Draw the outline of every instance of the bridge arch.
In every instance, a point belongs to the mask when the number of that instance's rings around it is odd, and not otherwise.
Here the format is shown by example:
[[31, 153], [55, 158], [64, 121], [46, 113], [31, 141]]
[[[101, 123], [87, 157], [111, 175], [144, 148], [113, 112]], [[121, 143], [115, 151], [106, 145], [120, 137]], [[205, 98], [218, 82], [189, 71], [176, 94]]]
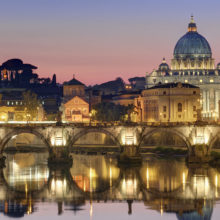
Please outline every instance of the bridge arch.
[[93, 133], [97, 132], [98, 133], [102, 133], [111, 138], [111, 139], [116, 145], [116, 146], [120, 147], [120, 143], [117, 137], [115, 137], [112, 133], [107, 130], [100, 128], [87, 128], [85, 129], [84, 129], [80, 131], [76, 134], [73, 137], [70, 141], [68, 145], [68, 147], [70, 147], [78, 140], [83, 136], [89, 133]]
[[6, 134], [6, 135], [2, 140], [0, 144], [0, 153], [2, 154], [5, 148], [5, 147], [9, 141], [10, 141], [13, 136], [25, 133], [30, 134], [32, 134], [39, 138], [40, 138], [41, 141], [45, 144], [48, 149], [49, 152], [51, 152], [51, 150], [52, 150], [49, 142], [44, 136], [44, 135], [34, 129], [28, 128], [16, 128], [14, 129], [10, 132]]
[[[214, 146], [217, 141], [219, 141], [220, 144], [220, 134], [217, 133], [213, 138], [211, 138], [208, 144], [208, 150], [210, 153], [213, 148], [214, 150]], [[219, 145], [219, 149], [220, 151], [220, 147]]]
[[191, 144], [188, 138], [183, 134], [179, 131], [175, 129], [171, 128], [173, 129], [165, 128], [157, 128], [150, 130], [146, 132], [144, 132], [144, 133], [140, 139], [139, 147], [141, 147], [141, 145], [145, 139], [149, 138], [151, 136], [156, 133], [170, 133], [176, 135], [185, 143], [187, 148], [188, 148], [189, 151], [191, 151]]

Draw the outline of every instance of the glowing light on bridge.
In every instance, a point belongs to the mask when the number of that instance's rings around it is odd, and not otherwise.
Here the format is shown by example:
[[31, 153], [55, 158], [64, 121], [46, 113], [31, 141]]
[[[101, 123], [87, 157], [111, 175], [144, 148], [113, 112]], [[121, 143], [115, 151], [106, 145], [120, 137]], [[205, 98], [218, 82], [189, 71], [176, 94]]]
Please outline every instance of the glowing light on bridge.
[[52, 137], [51, 140], [51, 145], [54, 146], [65, 146], [66, 144], [66, 139], [63, 137]]
[[121, 140], [123, 145], [137, 145], [137, 140], [136, 133], [134, 131], [130, 130], [127, 130], [127, 129], [122, 133], [121, 138]]
[[193, 142], [194, 145], [201, 144], [208, 144], [209, 139], [208, 135], [204, 135], [206, 136], [200, 136], [194, 137]]

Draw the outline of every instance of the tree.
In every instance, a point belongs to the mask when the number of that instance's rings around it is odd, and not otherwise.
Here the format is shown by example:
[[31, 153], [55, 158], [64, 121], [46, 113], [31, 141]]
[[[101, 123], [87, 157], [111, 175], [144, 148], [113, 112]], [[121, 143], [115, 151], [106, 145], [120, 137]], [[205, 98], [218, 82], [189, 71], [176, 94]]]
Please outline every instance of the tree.
[[11, 72], [10, 77], [11, 82], [13, 83], [14, 81], [14, 77], [13, 72]]
[[134, 114], [138, 114], [138, 112], [136, 110], [136, 106], [132, 104], [129, 104], [127, 107], [126, 112], [127, 110], [128, 117], [128, 121], [131, 122], [132, 120], [131, 119], [131, 115]]
[[40, 104], [37, 98], [37, 95], [28, 90], [29, 91], [23, 92], [23, 98], [25, 111], [27, 119], [27, 120], [31, 120], [36, 119], [38, 112], [39, 104]]
[[126, 106], [121, 105], [117, 105], [113, 103], [99, 103], [93, 107], [95, 114], [92, 115], [92, 119], [95, 120], [106, 122], [117, 121], [124, 121], [126, 120], [126, 116], [128, 113], [128, 107]]
[[[33, 69], [37, 69], [37, 67], [31, 64], [24, 64], [22, 60], [18, 59], [10, 59], [3, 63], [1, 67], [0, 68], [1, 69], [3, 70], [4, 69], [9, 73], [7, 74], [12, 74], [9, 76], [15, 76], [16, 79], [17, 77], [16, 86], [25, 86], [29, 85], [31, 79], [34, 78]], [[12, 82], [13, 77], [11, 79]], [[18, 78], [20, 79], [18, 82]]]
[[51, 84], [54, 86], [56, 86], [56, 74], [53, 74], [53, 76]]

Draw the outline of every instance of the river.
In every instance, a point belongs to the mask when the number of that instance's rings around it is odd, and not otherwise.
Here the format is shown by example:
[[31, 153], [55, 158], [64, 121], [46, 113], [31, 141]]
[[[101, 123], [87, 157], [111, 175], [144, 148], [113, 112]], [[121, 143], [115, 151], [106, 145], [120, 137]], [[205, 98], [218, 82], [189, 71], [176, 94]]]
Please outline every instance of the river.
[[47, 163], [48, 153], [36, 153], [30, 152], [26, 153], [5, 154], [6, 158], [5, 167], [0, 170], [1, 175], [0, 182], [0, 211], [1, 219], [15, 218], [18, 217], [32, 219], [76, 219], [80, 220], [85, 219], [105, 220], [120, 219], [151, 219], [155, 220], [176, 219], [182, 220], [189, 219], [210, 219], [215, 220], [219, 219], [220, 213], [220, 171], [207, 165], [201, 166], [188, 166], [185, 162], [185, 158], [170, 158], [166, 159], [153, 156], [143, 156], [142, 166], [132, 167], [119, 166], [115, 157], [107, 155], [86, 155], [72, 154], [73, 160], [73, 164], [71, 168], [63, 167], [48, 167]]

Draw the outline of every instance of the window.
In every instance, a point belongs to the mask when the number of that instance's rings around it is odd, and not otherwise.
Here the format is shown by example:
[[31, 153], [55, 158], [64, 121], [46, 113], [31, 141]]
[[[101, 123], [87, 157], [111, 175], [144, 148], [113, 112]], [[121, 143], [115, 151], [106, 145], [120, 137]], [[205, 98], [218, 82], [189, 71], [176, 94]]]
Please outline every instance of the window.
[[66, 109], [66, 114], [69, 115], [70, 115], [70, 109]]
[[163, 117], [166, 118], [166, 114], [164, 114]]
[[166, 106], [163, 106], [163, 112], [166, 112]]
[[178, 103], [178, 112], [182, 112], [182, 104], [180, 103]]
[[99, 139], [99, 134], [95, 133], [95, 141], [98, 141]]
[[165, 80], [165, 83], [168, 83], [168, 80]]
[[185, 83], [188, 83], [188, 80], [185, 80]]
[[7, 101], [7, 105], [10, 105], [10, 103], [11, 102]]
[[213, 83], [215, 81], [212, 79], [210, 79], [210, 83]]
[[194, 96], [196, 93], [196, 91], [193, 91]]
[[178, 118], [181, 118], [181, 115], [178, 115]]
[[204, 80], [200, 79], [200, 83], [204, 82], [202, 81]]
[[196, 106], [193, 106], [193, 111], [196, 111]]
[[194, 113], [193, 118], [196, 118], [198, 116], [195, 114]]
[[166, 91], [163, 91], [163, 95], [166, 95]]

